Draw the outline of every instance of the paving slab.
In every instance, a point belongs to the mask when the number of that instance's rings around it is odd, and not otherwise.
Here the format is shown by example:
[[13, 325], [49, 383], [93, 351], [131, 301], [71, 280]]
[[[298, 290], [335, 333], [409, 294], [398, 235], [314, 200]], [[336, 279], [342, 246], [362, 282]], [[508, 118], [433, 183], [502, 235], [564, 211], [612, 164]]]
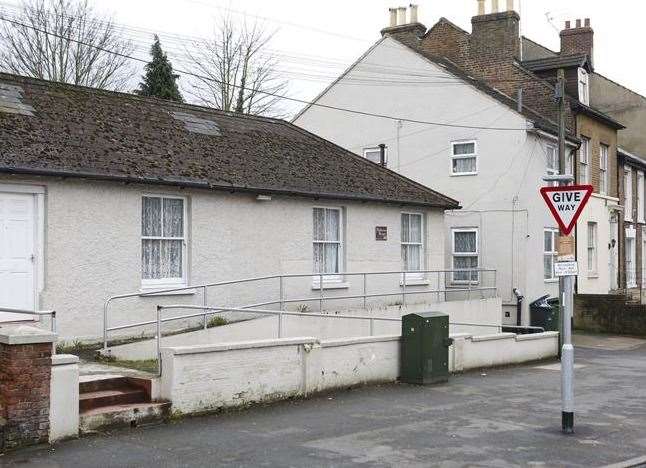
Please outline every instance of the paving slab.
[[302, 467], [515, 467], [519, 466], [574, 467], [630, 466], [645, 460], [646, 452], [646, 347], [610, 350], [578, 347], [575, 388], [576, 402], [575, 435], [565, 436], [560, 431], [560, 373], [551, 367], [555, 362], [472, 372], [452, 377], [447, 384], [432, 386], [394, 384], [321, 394], [308, 399], [284, 402], [216, 415], [184, 419], [171, 424], [114, 432], [63, 443], [55, 446], [28, 449], [0, 457], [0, 465], [8, 467], [193, 467], [231, 466]]

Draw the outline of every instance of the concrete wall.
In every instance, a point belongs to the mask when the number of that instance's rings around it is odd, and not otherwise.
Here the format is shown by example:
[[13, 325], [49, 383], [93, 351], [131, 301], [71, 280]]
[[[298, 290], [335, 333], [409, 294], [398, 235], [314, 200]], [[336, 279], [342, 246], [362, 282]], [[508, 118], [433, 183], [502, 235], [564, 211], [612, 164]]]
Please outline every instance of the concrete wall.
[[[162, 353], [162, 397], [171, 401], [176, 413], [198, 413], [226, 407], [236, 407], [258, 402], [306, 395], [311, 392], [360, 384], [395, 381], [399, 375], [400, 339], [398, 335], [320, 341], [314, 338], [290, 338], [233, 343], [220, 345], [201, 345], [163, 348]], [[461, 334], [449, 351], [449, 367], [452, 372], [490, 366], [532, 361], [557, 356], [558, 334], [553, 331], [541, 334], [524, 336], [504, 334], [475, 337]]]
[[[500, 297], [476, 300], [444, 302], [403, 306], [393, 306], [368, 310], [358, 309], [342, 311], [335, 315], [350, 315], [397, 318], [410, 313], [432, 310], [448, 314], [450, 322], [472, 324], [476, 325], [451, 325], [451, 333], [489, 334], [500, 330], [494, 327], [477, 325], [501, 325], [501, 302]], [[167, 336], [162, 339], [162, 346], [169, 347], [201, 344], [205, 345], [232, 342], [278, 338], [278, 316], [270, 316], [178, 335]], [[370, 320], [363, 320], [300, 315], [296, 316], [285, 315], [282, 319], [282, 337], [294, 337], [314, 335], [322, 339], [331, 339], [370, 336]], [[152, 359], [157, 357], [156, 340], [149, 340], [110, 347], [107, 354], [119, 359], [131, 360]], [[373, 335], [399, 334], [401, 330], [401, 322], [373, 320]]]
[[575, 296], [574, 305], [574, 329], [600, 333], [640, 336], [646, 336], [646, 305], [627, 302], [626, 295], [602, 295], [580, 294]]
[[54, 442], [59, 440], [78, 436], [79, 428], [79, 357], [72, 355], [53, 355], [52, 360], [50, 391], [50, 424], [49, 441]]
[[[183, 190], [167, 187], [128, 185], [75, 180], [14, 178], [0, 177], [0, 181], [41, 186], [45, 189], [44, 214], [44, 253], [36, 258], [38, 265], [44, 264], [44, 282], [38, 307], [57, 310], [58, 331], [62, 339], [91, 339], [102, 335], [103, 303], [110, 295], [138, 292], [141, 288], [141, 199], [143, 194], [167, 194], [187, 197], [187, 267], [189, 285], [284, 273], [308, 273], [313, 271], [312, 248], [312, 207], [317, 206], [341, 206], [344, 211], [344, 271], [401, 271], [400, 218], [401, 210], [425, 212], [426, 216], [425, 242], [426, 246], [425, 265], [427, 269], [444, 269], [444, 242], [443, 213], [439, 210], [421, 210], [389, 204], [314, 200], [303, 198], [275, 197], [269, 202], [256, 201], [255, 196], [200, 190]], [[110, 307], [109, 324], [113, 326], [155, 319], [155, 305], [162, 303], [202, 303], [201, 291], [181, 296], [153, 297], [116, 301]], [[279, 298], [279, 280], [210, 289], [209, 304], [236, 306]], [[285, 292], [288, 297], [318, 297], [318, 290], [313, 290], [311, 277], [286, 281]], [[369, 282], [370, 291], [387, 290], [401, 291], [399, 274]], [[346, 278], [346, 288], [324, 292], [328, 296], [360, 293], [363, 285], [360, 277]], [[375, 226], [388, 226], [388, 241], [375, 241]], [[314, 310], [318, 302], [307, 304]], [[137, 334], [150, 328], [129, 332]]]
[[[318, 107], [311, 107], [295, 119], [295, 123], [360, 155], [364, 149], [383, 143], [388, 146], [388, 167], [459, 200], [464, 209], [446, 216], [445, 237], [445, 256], [447, 265], [451, 265], [450, 248], [451, 227], [475, 227], [479, 228], [480, 267], [497, 269], [499, 291], [509, 313], [508, 322], [515, 323], [515, 299], [511, 290], [518, 288], [524, 296], [524, 324], [528, 323], [527, 304], [544, 294], [557, 295], [558, 282], [545, 282], [543, 278], [543, 228], [556, 226], [539, 194], [546, 171], [546, 139], [524, 131], [497, 131], [427, 125], [341, 113]], [[340, 106], [425, 121], [444, 122], [458, 122], [462, 125], [526, 129], [527, 121], [523, 116], [469, 85], [456, 83], [455, 77], [391, 39], [384, 39], [338, 82], [324, 93], [318, 102], [327, 105]], [[413, 69], [430, 76], [436, 81], [448, 80], [451, 84], [418, 86], [392, 84], [388, 86], [356, 86], [365, 70], [380, 65], [408, 70]], [[476, 140], [478, 149], [478, 175], [451, 177], [451, 141]]]

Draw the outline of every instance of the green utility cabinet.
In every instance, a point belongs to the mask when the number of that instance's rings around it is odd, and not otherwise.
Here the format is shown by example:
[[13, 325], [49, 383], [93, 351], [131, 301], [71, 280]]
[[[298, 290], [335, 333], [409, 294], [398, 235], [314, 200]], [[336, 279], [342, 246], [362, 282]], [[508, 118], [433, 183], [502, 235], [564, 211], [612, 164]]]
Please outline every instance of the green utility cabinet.
[[449, 336], [449, 318], [447, 314], [436, 312], [422, 312], [402, 316], [401, 368], [400, 380], [405, 383], [422, 384], [430, 384], [448, 381], [449, 374], [448, 361], [448, 348], [452, 342]]

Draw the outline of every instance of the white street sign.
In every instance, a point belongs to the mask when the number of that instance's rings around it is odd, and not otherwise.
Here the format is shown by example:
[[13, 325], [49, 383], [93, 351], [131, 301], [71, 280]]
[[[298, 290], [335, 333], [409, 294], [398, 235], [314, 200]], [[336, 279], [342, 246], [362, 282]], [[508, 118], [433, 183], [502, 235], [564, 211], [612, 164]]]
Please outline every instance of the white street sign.
[[568, 276], [578, 276], [578, 265], [576, 261], [572, 261], [560, 262], [560, 261], [554, 263], [555, 276], [559, 277]]

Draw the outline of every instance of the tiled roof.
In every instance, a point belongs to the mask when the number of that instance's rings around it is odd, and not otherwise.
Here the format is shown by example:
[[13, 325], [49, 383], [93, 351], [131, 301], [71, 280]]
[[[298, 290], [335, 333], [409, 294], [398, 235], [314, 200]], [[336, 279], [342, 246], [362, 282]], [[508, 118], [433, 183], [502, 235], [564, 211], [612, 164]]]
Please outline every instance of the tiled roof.
[[[0, 73], [0, 172], [79, 177], [260, 193], [286, 194], [319, 198], [351, 199], [448, 208], [458, 208], [458, 202], [337, 146], [283, 120], [247, 116], [196, 106], [15, 76]], [[5, 99], [12, 107], [5, 108], [1, 101], [7, 90], [12, 92]]]

